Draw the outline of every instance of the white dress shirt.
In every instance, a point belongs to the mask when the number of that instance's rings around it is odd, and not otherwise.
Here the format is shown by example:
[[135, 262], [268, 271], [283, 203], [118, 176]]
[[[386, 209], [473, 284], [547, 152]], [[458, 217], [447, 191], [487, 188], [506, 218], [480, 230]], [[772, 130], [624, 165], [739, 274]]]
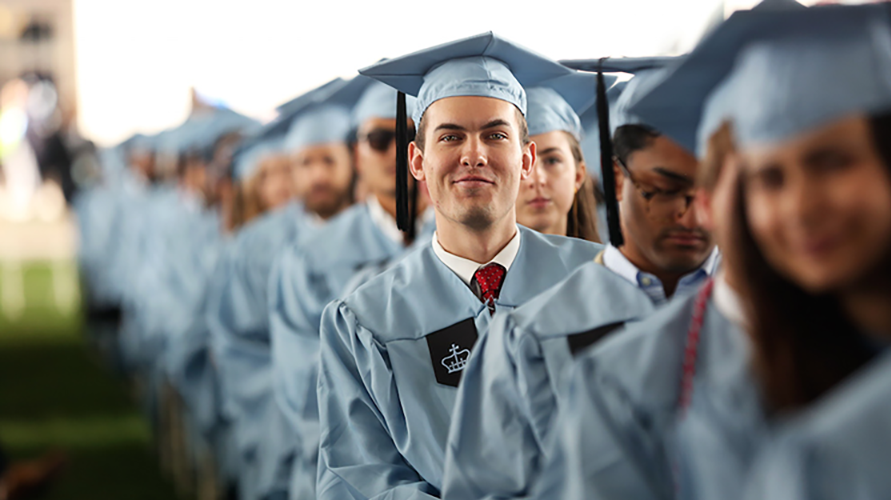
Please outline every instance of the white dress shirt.
[[497, 263], [503, 266], [508, 272], [519, 251], [521, 238], [519, 229], [517, 229], [516, 234], [500, 252], [490, 261], [486, 263], [479, 263], [453, 254], [446, 251], [439, 242], [435, 231], [432, 240], [433, 251], [439, 259], [468, 285], [470, 285], [477, 270], [482, 267], [491, 263]]

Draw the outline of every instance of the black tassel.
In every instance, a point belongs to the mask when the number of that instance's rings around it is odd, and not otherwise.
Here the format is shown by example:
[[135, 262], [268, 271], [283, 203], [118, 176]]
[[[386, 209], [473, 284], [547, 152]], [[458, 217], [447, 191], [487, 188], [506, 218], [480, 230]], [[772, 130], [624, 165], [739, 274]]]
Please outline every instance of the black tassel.
[[409, 212], [409, 196], [408, 179], [409, 175], [408, 160], [408, 138], [406, 108], [406, 95], [402, 92], [397, 92], [396, 132], [396, 219], [397, 227], [402, 231], [410, 234], [414, 231]]
[[603, 59], [601, 59], [600, 66], [597, 76], [597, 110], [599, 126], [602, 180], [606, 209], [608, 231], [611, 244], [616, 247], [622, 246], [624, 242], [620, 224], [618, 203], [616, 197], [616, 187], [613, 164], [613, 146], [610, 132], [609, 115], [609, 103], [607, 97], [607, 91], [602, 71]]

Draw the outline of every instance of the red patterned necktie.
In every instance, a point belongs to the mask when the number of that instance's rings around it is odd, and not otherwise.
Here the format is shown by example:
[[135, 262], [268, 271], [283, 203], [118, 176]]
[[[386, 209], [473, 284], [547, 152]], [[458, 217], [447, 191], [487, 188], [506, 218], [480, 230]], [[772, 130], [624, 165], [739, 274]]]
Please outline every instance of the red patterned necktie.
[[502, 265], [495, 263], [491, 263], [478, 269], [474, 274], [474, 278], [479, 288], [479, 297], [488, 307], [491, 314], [494, 314], [494, 302], [499, 296], [500, 290], [507, 270]]

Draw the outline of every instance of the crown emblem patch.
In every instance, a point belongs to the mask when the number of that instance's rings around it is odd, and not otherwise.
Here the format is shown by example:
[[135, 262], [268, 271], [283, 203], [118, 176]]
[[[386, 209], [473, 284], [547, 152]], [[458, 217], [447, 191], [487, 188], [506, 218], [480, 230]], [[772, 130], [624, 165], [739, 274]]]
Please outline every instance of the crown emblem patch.
[[449, 374], [461, 371], [465, 368], [467, 361], [470, 355], [470, 351], [467, 349], [458, 350], [459, 346], [453, 343], [449, 351], [451, 355], [445, 358], [441, 362], [443, 366], [445, 366]]
[[459, 386], [461, 375], [469, 360], [474, 345], [478, 336], [475, 325], [474, 318], [469, 318], [453, 325], [429, 334], [425, 337], [427, 342], [431, 359], [431, 363], [437, 382], [441, 384], [455, 387]]

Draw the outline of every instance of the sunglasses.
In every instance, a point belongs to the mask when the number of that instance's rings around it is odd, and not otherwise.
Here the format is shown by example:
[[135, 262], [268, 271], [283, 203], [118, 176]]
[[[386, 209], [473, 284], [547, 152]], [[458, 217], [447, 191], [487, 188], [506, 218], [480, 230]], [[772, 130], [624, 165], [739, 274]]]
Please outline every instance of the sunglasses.
[[[365, 136], [365, 139], [371, 148], [378, 152], [383, 153], [389, 150], [391, 143], [396, 139], [396, 133], [394, 130], [382, 129], [374, 129]], [[414, 141], [415, 133], [414, 127], [409, 126], [407, 131], [408, 133], [408, 142]]]

